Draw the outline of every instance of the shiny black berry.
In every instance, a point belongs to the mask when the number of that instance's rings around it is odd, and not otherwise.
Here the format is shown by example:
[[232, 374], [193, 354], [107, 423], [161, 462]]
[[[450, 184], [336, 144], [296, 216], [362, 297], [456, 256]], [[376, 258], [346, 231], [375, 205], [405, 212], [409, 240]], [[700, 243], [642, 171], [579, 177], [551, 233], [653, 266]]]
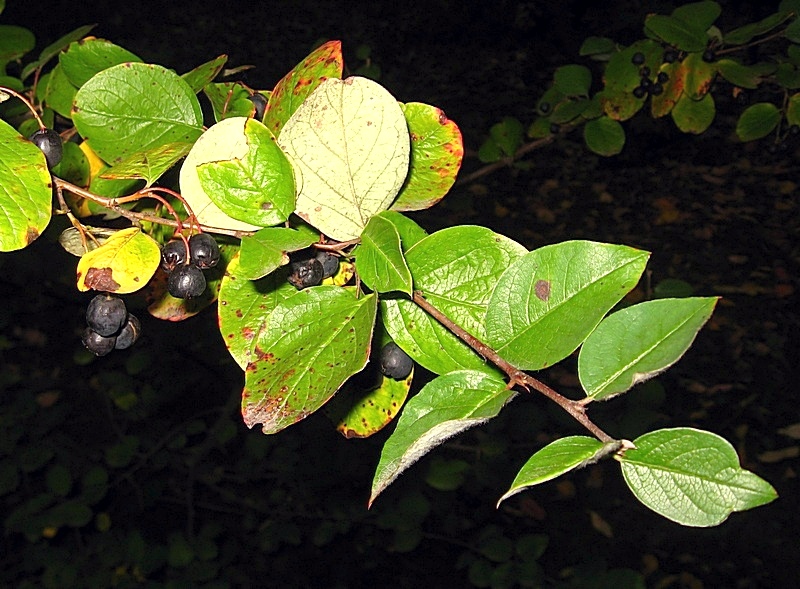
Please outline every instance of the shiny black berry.
[[380, 365], [382, 373], [388, 377], [399, 380], [405, 379], [410, 374], [413, 367], [413, 361], [395, 342], [390, 342], [381, 350], [380, 359]]
[[632, 64], [637, 66], [641, 65], [645, 63], [645, 55], [641, 52], [637, 52], [635, 53], [634, 53], [631, 59]]
[[205, 291], [206, 285], [206, 280], [201, 269], [191, 264], [176, 267], [169, 275], [167, 287], [170, 294], [175, 298], [188, 299], [199, 296]]
[[716, 53], [711, 49], [707, 49], [702, 55], [702, 59], [704, 62], [711, 63], [715, 61], [716, 59]]
[[647, 89], [641, 86], [637, 86], [633, 91], [633, 95], [637, 98], [641, 99], [645, 97], [647, 94]]
[[60, 135], [53, 129], [46, 128], [38, 130], [29, 137], [30, 141], [34, 143], [44, 154], [49, 169], [51, 169], [61, 162], [63, 154], [63, 144]]
[[678, 52], [673, 49], [669, 49], [663, 54], [663, 59], [664, 63], [674, 63], [678, 58]]
[[669, 79], [669, 75], [665, 72], [659, 72], [657, 76], [657, 82], [663, 84], [665, 84]]
[[176, 239], [165, 244], [161, 250], [161, 267], [168, 273], [172, 272], [177, 266], [184, 265], [186, 261], [187, 252], [185, 244], [182, 239]]
[[86, 321], [89, 329], [101, 336], [106, 337], [114, 336], [121, 330], [127, 319], [127, 310], [124, 302], [121, 298], [107, 294], [101, 294], [94, 297], [90, 302], [87, 308], [86, 315]]
[[339, 257], [330, 252], [324, 251], [319, 251], [316, 256], [316, 259], [319, 260], [322, 265], [323, 271], [323, 279], [334, 275], [338, 272], [339, 266]]
[[220, 249], [213, 237], [204, 233], [192, 235], [189, 240], [190, 252], [190, 262], [201, 269], [207, 269], [216, 266], [220, 258]]
[[542, 115], [546, 115], [550, 112], [551, 108], [551, 107], [550, 103], [549, 103], [545, 101], [539, 103], [539, 111]]
[[309, 287], [319, 285], [323, 278], [324, 271], [322, 263], [316, 258], [313, 258], [291, 263], [291, 274], [286, 279], [299, 290]]
[[262, 120], [264, 116], [267, 103], [267, 98], [262, 94], [257, 92], [252, 95], [248, 96], [247, 99], [254, 103], [255, 111], [252, 117], [260, 121]]
[[559, 124], [553, 123], [551, 123], [549, 129], [551, 134], [556, 134], [560, 133], [561, 128]]
[[655, 83], [650, 87], [649, 91], [652, 96], [657, 96], [662, 94], [663, 92], [663, 85], [660, 83]]
[[97, 356], [103, 356], [108, 354], [114, 349], [117, 337], [113, 336], [108, 337], [100, 335], [89, 327], [86, 327], [82, 335], [82, 341], [84, 346], [90, 351]]
[[649, 77], [651, 73], [650, 67], [644, 66], [640, 69], [640, 75], [644, 77]]
[[136, 342], [141, 332], [141, 324], [138, 318], [132, 314], [128, 314], [126, 322], [119, 334], [117, 335], [114, 348], [120, 350], [128, 348]]

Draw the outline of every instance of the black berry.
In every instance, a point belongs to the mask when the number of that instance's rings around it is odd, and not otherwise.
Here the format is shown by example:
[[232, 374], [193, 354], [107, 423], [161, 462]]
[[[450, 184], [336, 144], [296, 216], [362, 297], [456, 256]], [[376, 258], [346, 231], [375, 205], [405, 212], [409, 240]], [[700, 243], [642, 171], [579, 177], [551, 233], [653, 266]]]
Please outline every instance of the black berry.
[[187, 252], [185, 244], [182, 239], [178, 239], [169, 242], [162, 247], [161, 252], [161, 266], [168, 273], [173, 271], [177, 266], [184, 265], [186, 261]]
[[89, 327], [86, 327], [82, 336], [82, 342], [87, 349], [97, 356], [103, 356], [109, 353], [114, 349], [117, 338], [114, 336], [108, 337], [100, 335]]
[[388, 377], [399, 380], [405, 379], [410, 374], [413, 367], [413, 361], [395, 342], [390, 342], [381, 350], [380, 359], [380, 365], [382, 373]]
[[246, 98], [254, 103], [255, 110], [253, 117], [261, 122], [264, 116], [267, 103], [267, 98], [262, 94], [257, 92], [251, 95]]
[[549, 131], [550, 129], [551, 134], [557, 134], [561, 131], [560, 125], [556, 124], [557, 123], [552, 123], [550, 126]]
[[650, 67], [644, 66], [640, 69], [640, 75], [644, 77], [649, 77], [651, 73]]
[[649, 89], [652, 84], [652, 81], [647, 77], [642, 77], [640, 81], [640, 87], [641, 87], [645, 89]]
[[664, 54], [663, 59], [664, 63], [673, 63], [677, 60], [678, 56], [678, 52], [673, 49], [668, 49]]
[[313, 258], [291, 263], [291, 274], [286, 279], [299, 290], [309, 287], [318, 285], [322, 281], [324, 272], [322, 263], [316, 258]]
[[650, 87], [649, 91], [651, 95], [656, 96], [661, 95], [663, 92], [663, 85], [660, 83], [655, 83]]
[[215, 239], [206, 233], [194, 234], [189, 240], [190, 252], [190, 262], [201, 269], [207, 269], [216, 266], [220, 258], [220, 251]]
[[702, 60], [705, 62], [710, 63], [715, 61], [716, 60], [716, 56], [715, 52], [711, 49], [707, 49], [702, 55]]
[[63, 155], [63, 144], [60, 135], [52, 129], [46, 128], [39, 130], [32, 134], [29, 138], [44, 154], [49, 169], [51, 169], [60, 163]]
[[141, 324], [137, 317], [131, 314], [128, 314], [126, 322], [119, 334], [117, 335], [114, 347], [116, 349], [127, 349], [136, 342], [141, 332]]
[[168, 280], [168, 291], [174, 298], [189, 299], [199, 296], [205, 291], [206, 285], [206, 280], [201, 270], [192, 264], [177, 266], [170, 274]]
[[550, 103], [544, 101], [539, 103], [539, 112], [544, 115], [545, 115], [550, 112], [551, 107]]
[[90, 302], [87, 308], [86, 315], [86, 321], [89, 329], [101, 336], [108, 337], [116, 335], [124, 325], [128, 314], [124, 301], [120, 298], [109, 294], [101, 294], [94, 297]]
[[316, 256], [316, 259], [319, 260], [322, 265], [323, 271], [323, 279], [334, 275], [338, 272], [339, 266], [339, 258], [333, 253], [325, 251], [319, 251]]
[[647, 89], [641, 86], [637, 86], [633, 91], [633, 95], [637, 98], [641, 99], [645, 97], [647, 94]]
[[641, 52], [637, 52], [635, 53], [634, 53], [631, 59], [632, 64], [637, 66], [641, 65], [645, 63], [645, 55]]
[[665, 84], [669, 79], [669, 75], [665, 72], [659, 72], [657, 76], [657, 82], [663, 84]]

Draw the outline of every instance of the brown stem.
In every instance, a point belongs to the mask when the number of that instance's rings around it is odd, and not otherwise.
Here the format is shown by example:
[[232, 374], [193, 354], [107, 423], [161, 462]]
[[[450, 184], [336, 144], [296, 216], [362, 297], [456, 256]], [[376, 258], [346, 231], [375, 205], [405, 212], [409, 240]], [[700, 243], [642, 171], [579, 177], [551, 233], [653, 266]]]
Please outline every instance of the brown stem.
[[529, 152], [549, 144], [555, 139], [555, 135], [552, 135], [524, 144], [517, 150], [513, 156], [503, 158], [499, 161], [488, 164], [469, 174], [459, 177], [456, 183], [458, 185], [468, 184], [499, 169], [510, 166], [516, 161], [525, 155]]
[[505, 360], [493, 349], [463, 329], [426, 300], [421, 291], [414, 291], [412, 299], [415, 303], [463, 341], [484, 358], [490, 361], [503, 371], [509, 377], [509, 387], [521, 386], [527, 390], [532, 388], [556, 403], [603, 443], [615, 440], [592, 422], [587, 415], [585, 404], [565, 397], [540, 381], [515, 367]]

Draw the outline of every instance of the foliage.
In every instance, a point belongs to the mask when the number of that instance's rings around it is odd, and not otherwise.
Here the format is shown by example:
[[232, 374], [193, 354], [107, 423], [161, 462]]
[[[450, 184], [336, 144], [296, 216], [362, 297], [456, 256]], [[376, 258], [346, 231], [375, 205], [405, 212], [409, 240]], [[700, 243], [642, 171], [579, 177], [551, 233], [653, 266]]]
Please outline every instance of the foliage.
[[800, 5], [794, 0], [782, 0], [776, 12], [758, 21], [725, 32], [714, 24], [723, 11], [717, 2], [705, 0], [679, 6], [669, 15], [651, 14], [646, 17], [643, 28], [644, 38], [625, 46], [607, 37], [588, 37], [579, 50], [584, 63], [563, 65], [555, 70], [551, 85], [537, 101], [535, 118], [524, 133], [522, 123], [514, 117], [507, 117], [492, 127], [478, 154], [484, 163], [513, 163], [523, 155], [562, 134], [581, 129], [587, 149], [602, 156], [612, 156], [622, 152], [626, 141], [625, 122], [640, 114], [649, 114], [654, 120], [669, 116], [680, 132], [697, 135], [706, 132], [719, 118], [720, 104], [733, 100], [739, 111], [734, 127], [736, 137], [743, 143], [771, 137], [771, 148], [776, 148], [800, 127], [797, 105], [800, 97], [796, 91], [800, 86]]
[[[426, 209], [444, 197], [456, 179], [464, 152], [459, 127], [434, 105], [399, 102], [377, 82], [362, 76], [344, 77], [340, 42], [324, 42], [269, 90], [218, 78], [227, 58], [221, 56], [181, 75], [156, 64], [144, 64], [133, 54], [82, 29], [65, 36], [22, 69], [19, 78], [2, 77], [0, 116], [0, 245], [5, 253], [29, 247], [49, 227], [53, 214], [66, 217], [71, 225], [61, 236], [66, 249], [77, 256], [76, 288], [142, 296], [155, 317], [179, 322], [216, 302], [222, 341], [245, 376], [240, 409], [245, 424], [273, 435], [325, 408], [345, 437], [368, 437], [398, 418], [381, 451], [371, 490], [370, 504], [406, 469], [446, 439], [496, 418], [506, 404], [532, 389], [550, 398], [594, 436], [561, 438], [533, 454], [501, 499], [608, 456], [620, 462], [625, 482], [645, 506], [682, 525], [712, 527], [733, 513], [768, 503], [777, 496], [769, 484], [740, 467], [732, 446], [712, 433], [682, 428], [657, 430], [630, 441], [612, 437], [588, 418], [592, 404], [624, 393], [679, 361], [713, 311], [716, 297], [667, 298], [635, 304], [623, 300], [641, 279], [649, 254], [627, 246], [572, 240], [532, 250], [478, 225], [452, 227], [430, 234], [402, 212]], [[686, 55], [671, 70], [693, 63], [714, 17], [710, 1], [647, 22], [652, 39], [608, 57], [608, 68], [620, 67], [603, 92], [590, 99], [591, 75], [582, 65], [560, 68], [548, 97], [549, 125], [586, 121], [587, 143], [613, 153], [622, 121], [643, 106], [630, 94], [627, 60], [641, 50], [649, 60], [669, 41]], [[200, 231], [218, 236], [223, 259], [208, 275], [208, 289], [196, 299], [177, 299], [168, 292], [157, 249], [172, 238], [184, 240]], [[72, 498], [71, 476], [55, 465], [46, 473], [48, 491], [37, 505], [23, 506], [5, 521], [6, 529], [33, 538], [64, 526], [83, 527], [93, 518], [92, 501]], [[487, 530], [481, 559], [466, 561], [472, 583], [480, 587], [536, 561], [541, 538], [510, 540]], [[355, 386], [375, 365], [376, 353], [392, 340], [432, 377], [410, 396], [416, 373], [400, 381], [375, 373], [369, 385]], [[546, 370], [576, 354], [584, 399], [569, 400], [526, 372]], [[174, 567], [186, 566], [214, 543], [216, 531], [167, 538], [163, 557]], [[299, 290], [293, 262], [314, 257], [321, 250], [340, 257], [338, 273]], [[47, 121], [67, 139], [63, 160], [50, 171], [43, 153], [24, 138]], [[698, 63], [679, 77], [689, 110], [709, 96], [705, 87], [714, 71], [698, 82]], [[513, 155], [522, 129], [510, 121], [492, 131], [497, 154]], [[127, 435], [105, 458], [112, 469], [130, 465], [141, 441]], [[760, 120], [777, 116], [766, 108], [742, 118], [747, 138], [760, 134]], [[32, 48], [22, 33], [2, 55], [9, 61], [22, 59]], [[84, 474], [79, 499], [108, 477], [106, 469]], [[431, 479], [445, 489], [460, 473], [455, 462]], [[179, 165], [179, 190], [156, 183]], [[267, 97], [266, 111], [255, 119], [254, 93]], [[427, 509], [408, 506], [411, 518]], [[212, 107], [203, 111], [200, 93]], [[773, 29], [764, 24], [753, 35]]]

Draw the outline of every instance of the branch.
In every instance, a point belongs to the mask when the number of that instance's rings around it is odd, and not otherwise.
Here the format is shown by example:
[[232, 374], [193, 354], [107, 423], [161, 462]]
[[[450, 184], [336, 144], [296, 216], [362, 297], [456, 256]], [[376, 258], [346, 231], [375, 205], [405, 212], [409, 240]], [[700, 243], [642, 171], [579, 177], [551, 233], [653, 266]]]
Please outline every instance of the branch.
[[615, 440], [592, 422], [587, 415], [585, 404], [566, 398], [548, 386], [515, 367], [499, 356], [496, 351], [470, 334], [429, 303], [424, 297], [421, 291], [414, 291], [412, 299], [416, 304], [484, 358], [490, 361], [503, 371], [509, 377], [509, 387], [521, 386], [527, 390], [532, 388], [556, 403], [603, 443]]
[[503, 158], [495, 162], [486, 165], [471, 173], [457, 179], [456, 185], [461, 185], [470, 183], [503, 167], [509, 167], [516, 161], [521, 158], [529, 152], [547, 145], [554, 141], [556, 135], [551, 135], [546, 137], [524, 144], [517, 150], [513, 156]]

